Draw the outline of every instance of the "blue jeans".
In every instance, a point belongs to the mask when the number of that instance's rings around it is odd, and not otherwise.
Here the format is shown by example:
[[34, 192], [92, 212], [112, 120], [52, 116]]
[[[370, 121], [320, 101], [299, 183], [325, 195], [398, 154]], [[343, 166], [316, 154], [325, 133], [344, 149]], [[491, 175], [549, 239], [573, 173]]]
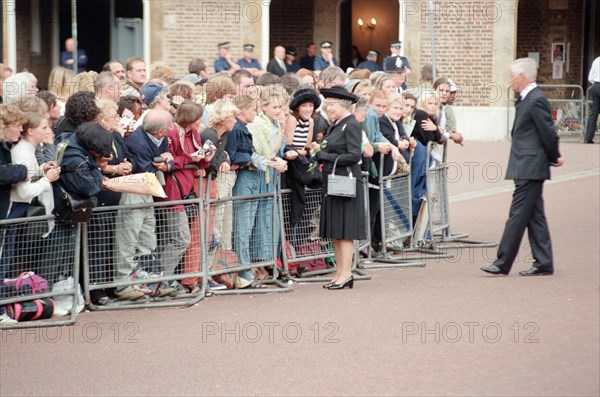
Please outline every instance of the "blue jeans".
[[[258, 208], [258, 201], [253, 199], [248, 200], [240, 200], [234, 201], [233, 210], [233, 246], [241, 267], [250, 265], [251, 261], [250, 248], [250, 242]], [[263, 174], [257, 171], [239, 170], [237, 177], [236, 182], [233, 188], [233, 196], [241, 196], [258, 194], [260, 187], [260, 178], [264, 178]], [[253, 279], [251, 272], [247, 270], [238, 273], [239, 276], [249, 280]]]
[[427, 151], [426, 147], [417, 141], [417, 144], [414, 151], [411, 163], [412, 196], [412, 210], [413, 218], [417, 216], [421, 207], [422, 199], [426, 192], [426, 161]]
[[[2, 227], [0, 234], [2, 249], [0, 257], [0, 299], [4, 298], [4, 293], [3, 282], [6, 276], [10, 276], [13, 269], [14, 261], [17, 256], [16, 243], [18, 232], [22, 225], [18, 224], [14, 224]], [[25, 216], [29, 205], [30, 204], [24, 203], [13, 202], [10, 213], [8, 214], [7, 219], [17, 219]], [[4, 314], [4, 307], [0, 305], [0, 315]]]

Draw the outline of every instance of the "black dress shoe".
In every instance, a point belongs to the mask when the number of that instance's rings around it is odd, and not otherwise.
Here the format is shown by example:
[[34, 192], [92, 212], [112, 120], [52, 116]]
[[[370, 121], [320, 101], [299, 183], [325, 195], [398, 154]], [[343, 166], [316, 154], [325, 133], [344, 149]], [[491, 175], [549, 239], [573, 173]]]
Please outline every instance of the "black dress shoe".
[[491, 265], [489, 266], [483, 267], [480, 269], [487, 273], [495, 275], [508, 275], [508, 272], [504, 271], [504, 270], [499, 268], [495, 265]]
[[535, 267], [532, 267], [528, 269], [529, 270], [518, 272], [522, 276], [537, 276], [552, 275], [554, 271], [550, 271], [543, 269]]
[[352, 290], [354, 282], [354, 278], [355, 277], [351, 276], [349, 278], [342, 283], [341, 284], [337, 284], [333, 283], [332, 285], [327, 288], [330, 290], [334, 290], [343, 289], [347, 287]]

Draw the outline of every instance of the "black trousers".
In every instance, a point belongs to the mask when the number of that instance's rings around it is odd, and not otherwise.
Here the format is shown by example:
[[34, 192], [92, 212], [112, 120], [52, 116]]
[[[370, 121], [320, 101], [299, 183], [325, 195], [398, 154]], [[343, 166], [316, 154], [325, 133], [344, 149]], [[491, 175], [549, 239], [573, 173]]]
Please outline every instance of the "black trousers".
[[590, 114], [587, 123], [586, 131], [585, 136], [585, 141], [590, 143], [593, 139], [596, 130], [597, 120], [600, 113], [600, 82], [595, 82], [591, 89], [592, 99], [592, 105]]
[[494, 265], [505, 271], [509, 272], [517, 256], [525, 230], [527, 229], [532, 254], [534, 261], [532, 266], [553, 272], [552, 248], [548, 226], [544, 211], [544, 207], [542, 194], [544, 180], [515, 180], [515, 186], [508, 220], [507, 220]]

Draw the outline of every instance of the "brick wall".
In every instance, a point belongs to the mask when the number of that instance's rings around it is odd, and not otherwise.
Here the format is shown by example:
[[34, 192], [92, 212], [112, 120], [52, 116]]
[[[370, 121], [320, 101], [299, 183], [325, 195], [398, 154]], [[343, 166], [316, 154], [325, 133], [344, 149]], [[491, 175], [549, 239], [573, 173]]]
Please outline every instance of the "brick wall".
[[269, 54], [272, 59], [273, 50], [275, 46], [279, 45], [295, 47], [298, 52], [297, 60], [299, 61], [300, 57], [305, 55], [305, 45], [313, 40], [313, 27], [315, 15], [314, 11], [315, 7], [315, 0], [290, 1], [286, 0], [272, 0], [270, 7], [270, 45]]
[[171, 66], [176, 76], [182, 76], [187, 74], [187, 67], [189, 60], [195, 57], [205, 58], [209, 63], [211, 72], [213, 72], [212, 64], [218, 55], [217, 42], [232, 41], [231, 53], [234, 59], [241, 58], [242, 52], [242, 3], [238, 1], [226, 1], [206, 3], [174, 0], [161, 2], [164, 12], [162, 18], [164, 25], [162, 35], [162, 59], [158, 59], [152, 56], [153, 60], [161, 60]]
[[46, 88], [50, 71], [55, 65], [52, 66], [50, 53], [51, 49], [50, 35], [47, 33], [51, 31], [50, 23], [51, 23], [49, 3], [41, 2], [39, 12], [41, 42], [41, 54], [33, 54], [31, 51], [31, 32], [32, 10], [30, 1], [18, 1], [18, 11], [16, 15], [17, 51], [17, 68], [16, 72], [20, 72], [26, 69], [38, 78], [38, 87], [42, 88]]
[[[531, 0], [529, 1], [520, 1], [518, 9], [517, 52], [517, 57], [527, 57], [529, 52], [539, 52], [539, 59], [538, 82], [545, 84], [573, 84], [580, 85], [582, 80], [583, 66], [583, 16], [584, 0], [569, 0], [567, 10], [549, 10], [547, 0]], [[567, 43], [571, 43], [568, 56], [569, 66], [569, 71], [567, 71], [567, 63], [563, 63], [563, 79], [553, 79], [551, 49], [552, 43], [564, 43], [566, 52]]]
[[[493, 26], [495, 18], [483, 9], [483, 3], [467, 3], [461, 4], [436, 1], [434, 7], [436, 15], [434, 21], [437, 77], [450, 77], [459, 85], [460, 89], [457, 105], [488, 106], [494, 102], [492, 98], [496, 96], [494, 92], [497, 86], [492, 80], [493, 44]], [[424, 11], [421, 15], [421, 48], [419, 64], [431, 63], [432, 59], [431, 50], [431, 41], [428, 14]], [[418, 75], [419, 70], [415, 68], [412, 72]], [[498, 84], [504, 86], [505, 81]]]

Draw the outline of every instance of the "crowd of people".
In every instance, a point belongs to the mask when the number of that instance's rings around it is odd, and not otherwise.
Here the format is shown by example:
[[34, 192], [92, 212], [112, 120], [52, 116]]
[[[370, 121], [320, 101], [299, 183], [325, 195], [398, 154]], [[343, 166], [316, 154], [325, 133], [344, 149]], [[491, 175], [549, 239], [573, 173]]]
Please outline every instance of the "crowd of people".
[[[2, 66], [0, 178], [0, 220], [24, 218], [35, 201], [42, 205], [50, 216], [64, 191], [79, 198], [95, 198], [98, 206], [140, 205], [199, 197], [199, 177], [211, 182], [211, 199], [272, 193], [279, 178], [294, 193], [291, 223], [298, 223], [304, 209], [304, 187], [323, 187], [320, 221], [320, 237], [332, 239], [337, 265], [332, 281], [323, 287], [330, 289], [352, 288], [353, 240], [366, 239], [366, 222], [358, 216], [370, 200], [372, 247], [376, 254], [382, 250], [379, 216], [378, 173], [411, 172], [414, 218], [418, 212], [425, 189], [426, 146], [429, 142], [462, 141], [452, 109], [458, 86], [446, 76], [433, 81], [431, 64], [421, 67], [418, 86], [407, 89], [408, 60], [399, 55], [399, 42], [390, 43], [392, 54], [384, 60], [382, 70], [375, 69], [377, 54], [373, 52], [349, 74], [340, 69], [332, 53], [332, 42], [320, 43], [321, 55], [316, 56], [314, 42], [307, 45], [308, 54], [296, 63], [297, 50], [278, 46], [266, 71], [252, 55], [254, 45], [244, 45], [244, 58], [234, 63], [229, 54], [230, 43], [220, 43], [212, 75], [205, 59], [190, 59], [187, 76], [177, 76], [164, 64], [149, 71], [142, 57], [108, 61], [99, 73], [91, 71], [74, 74], [72, 70], [58, 65], [50, 72], [47, 90], [38, 91], [38, 78], [27, 71], [11, 74]], [[168, 275], [199, 272], [199, 253], [198, 215], [174, 204], [158, 214], [151, 206], [95, 214], [88, 224], [89, 264], [93, 283], [133, 280], [140, 270]], [[250, 267], [255, 262], [274, 260], [273, 237], [281, 226], [273, 217], [273, 199], [218, 203], [211, 217], [212, 228], [205, 245], [233, 251], [240, 265], [251, 268], [237, 273], [235, 288], [248, 288], [269, 275], [269, 269]], [[198, 291], [199, 279], [159, 283], [152, 289], [136, 284], [110, 290], [94, 290], [93, 303], [106, 305], [111, 299], [128, 300]], [[146, 172], [162, 175], [166, 199], [156, 199], [150, 195], [114, 192], [105, 188], [107, 179]], [[52, 252], [41, 259], [54, 271], [44, 274], [53, 283], [69, 275], [69, 267], [55, 268], [63, 251], [51, 249], [57, 242], [71, 241], [75, 226], [58, 220], [49, 224], [39, 243]], [[16, 226], [3, 226], [1, 231], [0, 296], [4, 277], [13, 277], [20, 254]], [[369, 173], [369, 195], [364, 198], [362, 178], [358, 178], [355, 197], [328, 195], [327, 179], [330, 174], [359, 176], [362, 171]], [[208, 287], [214, 290], [226, 287], [209, 278]], [[66, 149], [57, 156], [57, 145], [67, 141]], [[10, 321], [1, 308], [1, 321]], [[382, 155], [385, 167], [377, 169]]]

